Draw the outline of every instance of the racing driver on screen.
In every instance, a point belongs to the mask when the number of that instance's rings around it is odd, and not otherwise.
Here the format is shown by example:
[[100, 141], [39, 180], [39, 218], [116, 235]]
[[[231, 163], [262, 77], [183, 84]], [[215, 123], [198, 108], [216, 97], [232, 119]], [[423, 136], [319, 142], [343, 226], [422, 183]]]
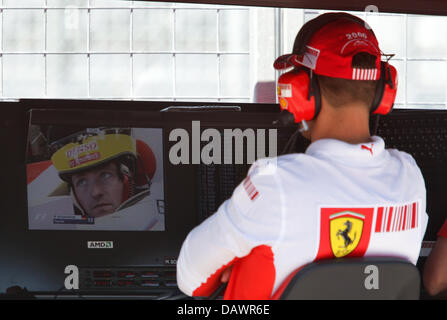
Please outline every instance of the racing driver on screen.
[[60, 140], [52, 144], [52, 149], [56, 150], [51, 158], [53, 164], [59, 173], [59, 177], [67, 183], [69, 187], [76, 213], [86, 216], [98, 218], [120, 210], [137, 202], [149, 194], [150, 184], [155, 171], [155, 157], [151, 149], [143, 141], [134, 139], [130, 134], [130, 129], [114, 128], [106, 129], [88, 129]]

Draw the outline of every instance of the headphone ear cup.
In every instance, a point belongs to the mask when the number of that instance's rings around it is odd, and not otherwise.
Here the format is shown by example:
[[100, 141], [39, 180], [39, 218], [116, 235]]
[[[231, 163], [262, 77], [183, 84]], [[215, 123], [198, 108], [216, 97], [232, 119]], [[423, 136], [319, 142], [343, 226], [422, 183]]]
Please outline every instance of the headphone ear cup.
[[309, 71], [303, 68], [298, 68], [281, 75], [278, 80], [278, 93], [279, 103], [282, 110], [286, 110], [293, 114], [296, 124], [304, 120], [308, 121], [313, 119], [318, 115], [321, 106], [319, 85], [316, 77], [310, 78]]
[[371, 109], [371, 113], [376, 114], [385, 115], [389, 113], [393, 108], [397, 92], [398, 80], [397, 71], [395, 67], [391, 65], [386, 62], [381, 62], [381, 76], [377, 85], [375, 97]]

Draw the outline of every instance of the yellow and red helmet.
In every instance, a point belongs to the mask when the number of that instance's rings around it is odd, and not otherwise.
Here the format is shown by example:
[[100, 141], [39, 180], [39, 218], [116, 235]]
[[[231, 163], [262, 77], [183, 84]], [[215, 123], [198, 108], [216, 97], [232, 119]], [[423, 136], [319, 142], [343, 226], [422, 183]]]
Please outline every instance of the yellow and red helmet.
[[136, 158], [137, 158], [136, 141], [130, 134], [131, 129], [115, 128], [98, 128], [96, 129], [87, 129], [84, 131], [73, 134], [65, 138], [52, 143], [51, 149], [56, 150], [52, 155], [51, 160], [58, 172], [61, 179], [70, 182], [70, 175], [107, 163], [112, 160], [118, 160], [123, 163], [128, 167], [132, 174], [135, 172]]

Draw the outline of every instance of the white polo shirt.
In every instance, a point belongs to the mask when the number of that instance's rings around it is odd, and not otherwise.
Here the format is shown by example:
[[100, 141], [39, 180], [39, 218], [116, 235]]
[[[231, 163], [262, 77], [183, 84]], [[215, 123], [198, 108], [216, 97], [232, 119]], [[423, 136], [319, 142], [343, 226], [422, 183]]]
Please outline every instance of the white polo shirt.
[[230, 264], [234, 264], [232, 275], [225, 297], [231, 299], [268, 299], [295, 269], [320, 259], [361, 256], [386, 256], [401, 257], [416, 265], [428, 220], [426, 212], [426, 192], [423, 177], [414, 159], [407, 153], [385, 148], [383, 139], [374, 135], [370, 143], [352, 144], [332, 139], [323, 139], [313, 142], [303, 154], [290, 154], [271, 159], [257, 160], [250, 169], [247, 178], [236, 188], [231, 198], [224, 202], [216, 213], [192, 230], [183, 244], [177, 264], [177, 279], [180, 290], [189, 295], [207, 295], [215, 289], [221, 271]]

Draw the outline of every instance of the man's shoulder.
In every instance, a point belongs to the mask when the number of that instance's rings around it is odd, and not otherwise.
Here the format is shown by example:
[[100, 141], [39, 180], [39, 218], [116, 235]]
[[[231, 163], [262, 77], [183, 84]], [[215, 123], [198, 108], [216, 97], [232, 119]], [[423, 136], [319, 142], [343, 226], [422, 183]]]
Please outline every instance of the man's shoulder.
[[419, 168], [419, 167], [416, 161], [413, 156], [409, 153], [408, 152], [393, 148], [387, 148], [388, 153], [392, 156], [399, 159], [401, 161], [406, 162], [410, 164]]
[[300, 181], [307, 181], [318, 167], [318, 165], [313, 164], [312, 157], [308, 156], [308, 155], [295, 153], [295, 154], [282, 155], [277, 157], [258, 159], [252, 164], [248, 172], [247, 176], [241, 184], [243, 186], [252, 185], [256, 187], [260, 192], [263, 191], [267, 193], [272, 192], [277, 193], [284, 184], [290, 183], [293, 177], [293, 184], [299, 185]]
[[276, 169], [286, 169], [292, 166], [301, 165], [305, 165], [313, 158], [303, 153], [293, 153], [270, 158], [264, 158], [256, 160], [252, 165], [249, 170], [249, 174], [266, 174], [273, 173], [277, 174]]
[[233, 194], [233, 199], [244, 208], [250, 208], [259, 203], [263, 202], [262, 199], [270, 201], [276, 198], [278, 198], [281, 191], [283, 181], [286, 176], [289, 176], [291, 171], [298, 167], [302, 157], [302, 154], [290, 154], [276, 157], [257, 159], [251, 166], [244, 180], [238, 185]]

